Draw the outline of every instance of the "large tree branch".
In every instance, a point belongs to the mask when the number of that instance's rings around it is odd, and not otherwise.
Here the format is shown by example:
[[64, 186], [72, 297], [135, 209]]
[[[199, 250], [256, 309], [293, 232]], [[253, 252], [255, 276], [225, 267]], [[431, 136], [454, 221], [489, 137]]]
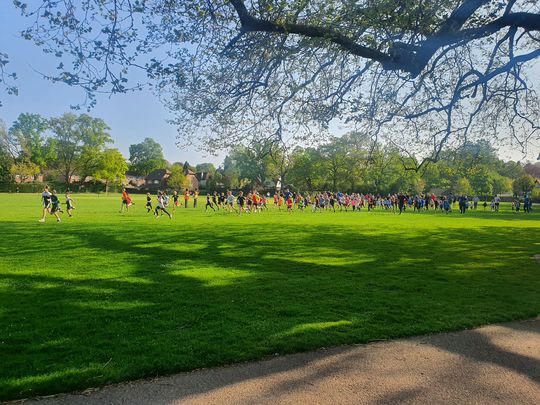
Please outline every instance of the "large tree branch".
[[[462, 3], [441, 26], [437, 32], [416, 46], [398, 42], [392, 44], [388, 53], [360, 44], [348, 36], [329, 27], [323, 27], [306, 24], [283, 22], [274, 22], [254, 17], [250, 14], [242, 0], [230, 0], [238, 15], [241, 25], [241, 34], [248, 32], [263, 32], [289, 34], [294, 34], [311, 38], [322, 38], [334, 43], [354, 55], [380, 62], [385, 70], [400, 70], [409, 72], [414, 78], [423, 70], [436, 52], [443, 47], [462, 41], [469, 41], [491, 35], [506, 27], [512, 27], [521, 28], [528, 31], [540, 31], [540, 15], [526, 12], [510, 13], [510, 6], [506, 11], [504, 15], [497, 19], [480, 27], [462, 29], [463, 26], [474, 13], [485, 4], [489, 3], [489, 0], [467, 0]], [[235, 37], [234, 42], [240, 37]]]
[[355, 55], [383, 63], [383, 64], [392, 62], [390, 56], [385, 53], [369, 47], [359, 44], [345, 35], [330, 28], [301, 24], [285, 22], [278, 23], [253, 17], [248, 11], [242, 0], [229, 0], [236, 10], [240, 20], [242, 32], [263, 32], [289, 34], [295, 34], [312, 38], [324, 38], [340, 46], [344, 49]]

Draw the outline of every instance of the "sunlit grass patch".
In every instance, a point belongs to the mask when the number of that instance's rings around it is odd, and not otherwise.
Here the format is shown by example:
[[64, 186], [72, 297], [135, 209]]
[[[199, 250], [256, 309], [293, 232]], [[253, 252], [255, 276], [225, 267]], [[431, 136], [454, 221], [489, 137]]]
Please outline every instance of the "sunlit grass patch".
[[172, 220], [155, 220], [144, 208], [144, 196], [135, 196], [136, 204], [127, 214], [119, 214], [119, 197], [76, 195], [77, 207], [74, 218], [65, 218], [61, 225], [49, 220], [39, 225], [39, 195], [4, 195], [0, 196], [12, 210], [0, 212], [0, 279], [0, 400], [85, 388], [116, 381], [255, 359], [276, 353], [287, 353], [335, 345], [465, 328], [487, 323], [534, 316], [540, 314], [540, 266], [532, 258], [540, 252], [540, 216], [536, 211], [529, 215], [512, 213], [506, 206], [500, 214], [482, 211], [447, 215], [433, 212], [394, 214], [387, 212], [289, 213], [273, 210], [253, 215], [206, 213], [201, 209], [177, 209]]

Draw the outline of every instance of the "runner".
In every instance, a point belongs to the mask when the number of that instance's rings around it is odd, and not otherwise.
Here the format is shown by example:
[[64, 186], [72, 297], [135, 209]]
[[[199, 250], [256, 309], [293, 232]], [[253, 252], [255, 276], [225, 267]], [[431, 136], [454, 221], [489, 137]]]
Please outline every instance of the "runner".
[[227, 204], [226, 200], [227, 198], [225, 194], [226, 193], [221, 192], [218, 198], [218, 208], [225, 209], [226, 204]]
[[147, 212], [148, 214], [151, 210], [152, 212], [152, 199], [150, 193], [147, 193], [146, 196], [146, 203], [145, 207], [147, 208]]
[[293, 209], [294, 200], [292, 194], [289, 194], [288, 198], [287, 199], [287, 211], [292, 213]]
[[212, 206], [216, 206], [219, 211], [220, 208], [220, 203], [218, 203], [218, 196], [217, 191], [214, 191], [213, 195], [212, 196]]
[[268, 210], [267, 201], [267, 196], [264, 194], [263, 194], [260, 202], [260, 206], [261, 210], [264, 209]]
[[496, 195], [494, 199], [494, 208], [495, 212], [499, 212], [499, 210], [501, 199], [499, 196], [500, 195]]
[[122, 203], [120, 213], [123, 213], [125, 207], [127, 213], [129, 211], [129, 207], [134, 204], [126, 189], [124, 187], [122, 190]]
[[72, 217], [72, 212], [75, 208], [73, 204], [73, 201], [71, 197], [71, 193], [70, 191], [66, 191], [66, 196], [65, 194], [66, 202], [66, 210], [68, 214], [69, 217]]
[[243, 212], [241, 211], [245, 211], [244, 207], [245, 203], [246, 197], [244, 196], [242, 191], [241, 190], [237, 198], [238, 208], [238, 213], [239, 215]]
[[[206, 199], [205, 213], [207, 211], [209, 207], [214, 211], [215, 211], [214, 205], [209, 194], [207, 194]], [[215, 194], [214, 195], [215, 197]]]
[[51, 203], [51, 193], [49, 192], [49, 188], [46, 184], [43, 191], [41, 196], [42, 202], [42, 218], [38, 221], [44, 223], [45, 222], [45, 218], [47, 213], [50, 213]]
[[176, 209], [179, 205], [179, 196], [177, 191], [175, 189], [173, 192], [173, 211], [176, 211]]
[[281, 212], [281, 208], [284, 204], [285, 200], [283, 194], [280, 194], [278, 200], [278, 208]]
[[234, 206], [235, 198], [231, 191], [228, 191], [226, 201], [227, 199], [227, 207], [229, 212], [233, 211], [237, 212], [236, 208]]
[[58, 198], [56, 190], [53, 190], [50, 198], [51, 204], [51, 206], [50, 213], [56, 217], [57, 221], [57, 222], [61, 222], [61, 218], [59, 217], [58, 213], [63, 213], [62, 209], [61, 208], [60, 201]]
[[252, 205], [254, 212], [258, 212], [259, 210], [259, 201], [260, 199], [257, 192], [255, 190], [252, 195]]
[[168, 196], [166, 199], [166, 196], [164, 192], [158, 191], [158, 196], [157, 200], [158, 200], [156, 208], [154, 212], [154, 215], [156, 219], [158, 219], [160, 215], [159, 216], [160, 212], [161, 210], [161, 214], [162, 216], [164, 212], [165, 213], [170, 217], [168, 218], [172, 219], [172, 215], [166, 210]]

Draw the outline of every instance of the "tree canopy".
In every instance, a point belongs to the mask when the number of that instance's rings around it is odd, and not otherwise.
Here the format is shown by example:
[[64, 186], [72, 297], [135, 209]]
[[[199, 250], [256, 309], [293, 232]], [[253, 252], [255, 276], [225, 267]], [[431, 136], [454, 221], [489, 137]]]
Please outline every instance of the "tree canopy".
[[268, 188], [272, 182], [277, 184], [280, 179], [283, 187], [302, 192], [326, 190], [371, 193], [385, 195], [389, 193], [404, 192], [421, 194], [432, 191], [436, 193], [474, 194], [484, 196], [511, 192], [512, 188], [512, 181], [520, 177], [525, 173], [524, 166], [516, 162], [500, 160], [493, 146], [487, 141], [468, 142], [458, 148], [450, 148], [444, 151], [440, 161], [431, 164], [418, 171], [406, 169], [406, 165], [411, 158], [394, 146], [371, 140], [363, 134], [352, 132], [339, 137], [331, 138], [317, 147], [296, 147], [291, 150], [269, 150], [268, 145], [263, 143], [252, 149], [241, 146], [235, 147], [225, 159], [223, 164], [216, 172], [218, 181], [212, 184], [211, 191], [235, 188]]
[[319, 141], [322, 132], [335, 122], [343, 122], [421, 159], [410, 161], [416, 169], [425, 162], [438, 159], [445, 145], [456, 146], [475, 137], [488, 136], [493, 142], [510, 143], [525, 152], [531, 140], [538, 138], [538, 102], [533, 83], [528, 77], [532, 64], [540, 55], [540, 4], [535, 0], [443, 0], [439, 1], [387, 0], [340, 1], [334, 0], [191, 0], [84, 0], [80, 2], [44, 0], [35, 8], [20, 0], [14, 4], [33, 22], [21, 35], [62, 60], [53, 79], [84, 88], [91, 100], [98, 91], [123, 92], [140, 86], [142, 82], [129, 83], [131, 69], [143, 70], [175, 116], [174, 120], [184, 141], [201, 143], [210, 150], [267, 139], [273, 142], [293, 139], [296, 143]]
[[140, 174], [147, 175], [153, 171], [165, 167], [166, 163], [163, 152], [162, 146], [152, 138], [146, 138], [140, 143], [130, 145], [129, 152], [130, 170]]
[[51, 144], [45, 145], [44, 133], [49, 127], [49, 121], [38, 114], [26, 113], [21, 113], [18, 117], [9, 130], [12, 136], [13, 142], [13, 147], [17, 150], [17, 154], [24, 160], [26, 160], [38, 166], [43, 166], [50, 157], [54, 148]]
[[124, 157], [118, 149], [105, 149], [101, 155], [93, 175], [96, 180], [101, 180], [105, 182], [105, 191], [108, 192], [108, 188], [110, 184], [121, 184], [125, 176], [128, 166]]
[[107, 143], [111, 143], [112, 139], [108, 132], [109, 128], [102, 119], [92, 117], [86, 114], [78, 115], [70, 113], [65, 113], [61, 117], [55, 118], [50, 118], [49, 123], [55, 144], [55, 162], [63, 177], [66, 184], [70, 184], [72, 176], [77, 172], [82, 178], [93, 175], [99, 166], [101, 161], [101, 155], [104, 150]]

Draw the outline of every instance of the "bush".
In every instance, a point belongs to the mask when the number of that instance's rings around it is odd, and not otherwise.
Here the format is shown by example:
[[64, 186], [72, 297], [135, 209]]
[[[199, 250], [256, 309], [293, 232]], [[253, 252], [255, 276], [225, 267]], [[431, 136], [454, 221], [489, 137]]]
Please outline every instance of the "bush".
[[537, 203], [540, 203], [540, 188], [536, 188], [532, 190], [531, 196], [533, 201]]
[[[65, 183], [54, 181], [47, 182], [18, 183], [10, 182], [0, 183], [0, 192], [9, 193], [13, 193], [17, 192], [22, 193], [40, 193], [47, 184], [50, 189], [55, 189], [59, 193], [64, 193], [67, 188]], [[105, 184], [99, 183], [73, 184], [69, 185], [69, 189], [74, 192], [81, 192], [98, 193], [105, 192]], [[121, 191], [121, 186], [115, 185], [109, 185], [109, 192], [115, 193]]]

